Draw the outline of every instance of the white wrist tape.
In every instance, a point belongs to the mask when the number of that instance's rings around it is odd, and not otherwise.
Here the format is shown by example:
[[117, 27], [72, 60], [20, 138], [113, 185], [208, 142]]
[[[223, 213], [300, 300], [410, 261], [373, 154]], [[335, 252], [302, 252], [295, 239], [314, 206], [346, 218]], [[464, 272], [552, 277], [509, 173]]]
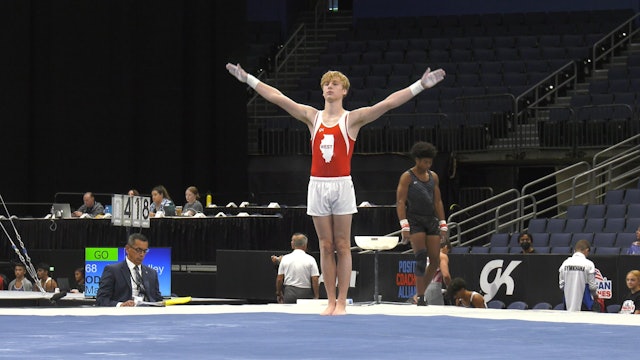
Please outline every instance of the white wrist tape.
[[440, 231], [448, 231], [448, 227], [446, 221], [444, 220], [440, 220], [439, 223], [439, 227]]
[[403, 219], [401, 220], [400, 221], [400, 225], [402, 230], [409, 230], [410, 228], [410, 227], [409, 223], [407, 219]]
[[261, 81], [257, 79], [257, 78], [250, 74], [248, 74], [247, 77], [247, 84], [253, 89], [255, 89], [259, 82]]
[[418, 95], [418, 94], [424, 90], [424, 88], [421, 83], [421, 80], [418, 80], [409, 87], [412, 94], [414, 96]]

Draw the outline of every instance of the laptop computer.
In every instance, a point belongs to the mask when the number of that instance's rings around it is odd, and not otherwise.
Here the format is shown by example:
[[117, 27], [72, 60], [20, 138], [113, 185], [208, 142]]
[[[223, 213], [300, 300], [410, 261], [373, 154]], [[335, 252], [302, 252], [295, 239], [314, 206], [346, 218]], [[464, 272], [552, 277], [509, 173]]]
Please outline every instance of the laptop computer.
[[55, 217], [56, 218], [72, 218], [71, 213], [70, 204], [66, 203], [54, 203], [52, 206], [52, 213]]

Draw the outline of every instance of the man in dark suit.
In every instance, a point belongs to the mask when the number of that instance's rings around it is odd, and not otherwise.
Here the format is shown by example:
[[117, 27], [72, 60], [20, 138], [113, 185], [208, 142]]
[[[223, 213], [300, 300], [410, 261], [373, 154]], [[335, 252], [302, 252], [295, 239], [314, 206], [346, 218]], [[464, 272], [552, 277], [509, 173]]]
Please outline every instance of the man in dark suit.
[[162, 296], [159, 289], [159, 284], [157, 272], [153, 269], [141, 264], [149, 249], [148, 239], [142, 233], [134, 233], [129, 236], [128, 242], [125, 247], [127, 254], [125, 261], [106, 266], [101, 277], [96, 299], [96, 306], [136, 306], [134, 299], [135, 298], [153, 302], [162, 300]]

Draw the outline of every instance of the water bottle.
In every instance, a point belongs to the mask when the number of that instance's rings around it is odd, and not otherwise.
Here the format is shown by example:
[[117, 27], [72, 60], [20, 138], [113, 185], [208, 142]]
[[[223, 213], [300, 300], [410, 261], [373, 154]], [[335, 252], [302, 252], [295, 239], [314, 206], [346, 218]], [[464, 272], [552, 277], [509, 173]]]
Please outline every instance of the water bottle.
[[206, 200], [206, 207], [210, 207], [212, 203], [212, 197], [211, 193], [207, 193]]

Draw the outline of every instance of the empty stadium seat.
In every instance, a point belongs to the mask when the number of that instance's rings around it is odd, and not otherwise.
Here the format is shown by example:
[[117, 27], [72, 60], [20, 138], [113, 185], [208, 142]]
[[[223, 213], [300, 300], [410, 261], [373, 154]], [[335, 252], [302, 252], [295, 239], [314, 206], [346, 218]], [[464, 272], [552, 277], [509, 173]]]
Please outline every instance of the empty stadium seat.
[[594, 242], [593, 241], [594, 233], [592, 232], [581, 232], [577, 233], [573, 233], [572, 236], [571, 242], [569, 246], [573, 248], [577, 242], [578, 241], [583, 239], [588, 241], [590, 243]]
[[640, 204], [640, 189], [630, 188], [632, 189], [626, 189], [623, 201], [623, 203], [628, 204]]
[[518, 239], [520, 235], [521, 234], [517, 232], [513, 232], [510, 237], [509, 246], [515, 246], [519, 247], [519, 244]]
[[584, 228], [585, 220], [584, 218], [570, 218], [566, 220], [564, 231], [566, 233], [577, 233], [582, 232], [583, 228]]
[[495, 233], [491, 235], [490, 239], [490, 243], [491, 247], [502, 246], [508, 246], [509, 242], [509, 234], [507, 233]]
[[510, 247], [508, 246], [491, 246], [489, 252], [493, 254], [508, 254], [510, 251]]
[[572, 253], [572, 248], [568, 246], [557, 246], [555, 247], [551, 247], [550, 253], [553, 254], [564, 254], [568, 255]]
[[564, 231], [565, 223], [565, 219], [557, 218], [550, 218], [552, 219], [548, 219], [546, 227], [546, 232], [551, 233], [562, 232]]
[[623, 189], [617, 189], [613, 190], [609, 190], [605, 193], [604, 204], [620, 204], [623, 202], [625, 190]]
[[586, 205], [571, 205], [567, 207], [566, 219], [583, 219], [585, 214], [586, 209]]
[[468, 254], [469, 252], [469, 246], [456, 246], [451, 248], [451, 254]]
[[627, 210], [626, 217], [629, 218], [640, 218], [640, 204], [630, 204], [628, 205], [627, 206]]
[[507, 309], [528, 310], [528, 304], [522, 301], [514, 301], [507, 306]]
[[636, 231], [640, 226], [640, 217], [634, 217], [628, 216], [627, 219], [624, 231], [626, 233], [635, 233]]
[[605, 222], [605, 225], [603, 229], [603, 232], [608, 233], [615, 233], [624, 231], [626, 223], [626, 219], [623, 217], [620, 218], [616, 217], [608, 217]]
[[545, 232], [540, 232], [536, 233], [530, 233], [532, 240], [532, 246], [536, 248], [549, 245], [549, 233]]
[[473, 254], [488, 254], [489, 252], [489, 247], [481, 246], [472, 246], [470, 249], [470, 253]]
[[[602, 232], [603, 228], [604, 228], [605, 220], [604, 218], [587, 218], [583, 230], [583, 232], [594, 232], [592, 233]], [[589, 209], [588, 207], [587, 212]]]
[[610, 233], [596, 232], [593, 239], [592, 246], [597, 247], [610, 247], [614, 246], [616, 239], [617, 234], [615, 233]]
[[635, 233], [631, 233], [621, 232], [617, 234], [615, 244], [613, 244], [617, 247], [623, 248], [627, 248], [631, 246], [631, 244], [637, 240], [637, 237]]
[[608, 247], [604, 246], [595, 248], [594, 253], [598, 255], [619, 255], [621, 249], [618, 247]]
[[546, 254], [550, 253], [551, 249], [549, 246], [542, 246], [538, 247], [534, 247], [536, 253], [539, 254]]
[[563, 246], [569, 246], [571, 242], [572, 233], [553, 233], [551, 234], [550, 235], [549, 242], [548, 246], [552, 247]]
[[585, 214], [585, 218], [589, 219], [590, 218], [604, 218], [606, 211], [606, 205], [602, 204], [588, 204], [587, 207]]
[[608, 219], [615, 218], [625, 218], [627, 215], [627, 204], [618, 203], [616, 204], [607, 204], [606, 207], [607, 208], [606, 212], [606, 216]]
[[542, 233], [546, 231], [547, 218], [534, 218], [529, 220], [528, 228], [528, 232], [531, 233]]
[[506, 307], [505, 303], [500, 300], [495, 299], [488, 302], [487, 305], [488, 308], [497, 309], [505, 309]]
[[553, 308], [553, 307], [550, 303], [546, 302], [541, 302], [536, 304], [535, 304], [532, 309], [535, 310], [552, 310]]

